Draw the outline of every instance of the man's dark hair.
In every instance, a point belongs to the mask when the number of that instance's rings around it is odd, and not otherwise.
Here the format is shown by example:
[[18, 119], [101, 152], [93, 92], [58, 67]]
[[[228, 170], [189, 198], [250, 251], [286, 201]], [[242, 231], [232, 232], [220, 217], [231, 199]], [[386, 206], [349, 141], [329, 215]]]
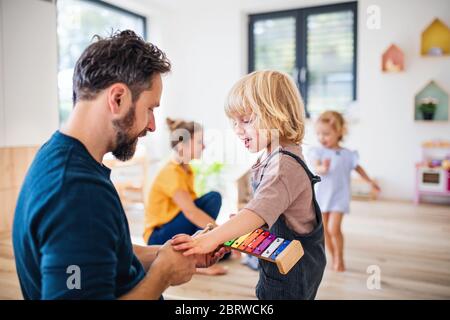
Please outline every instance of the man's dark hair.
[[155, 73], [163, 74], [169, 72], [171, 68], [171, 64], [164, 52], [151, 43], [147, 42], [130, 30], [119, 31], [107, 38], [102, 38], [97, 35], [93, 37], [97, 39], [97, 41], [89, 45], [82, 54], [75, 65], [73, 79], [73, 104], [81, 100], [90, 100], [95, 98], [98, 92], [106, 88], [114, 83], [123, 83], [127, 85], [131, 91], [133, 102], [137, 100], [142, 91], [150, 88], [150, 79]]

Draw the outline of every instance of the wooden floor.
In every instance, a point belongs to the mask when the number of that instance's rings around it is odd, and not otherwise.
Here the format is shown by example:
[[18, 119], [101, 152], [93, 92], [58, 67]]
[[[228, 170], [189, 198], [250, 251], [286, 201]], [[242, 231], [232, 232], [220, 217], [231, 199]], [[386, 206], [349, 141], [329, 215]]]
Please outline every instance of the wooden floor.
[[[377, 201], [373, 202], [353, 201], [350, 215], [345, 217], [344, 226], [347, 272], [337, 274], [327, 268], [317, 299], [450, 299], [450, 206], [421, 205], [416, 207], [410, 203]], [[224, 262], [229, 268], [229, 274], [217, 277], [196, 275], [191, 282], [181, 286], [169, 288], [164, 295], [169, 299], [255, 299], [254, 288], [259, 274], [240, 264], [239, 260]], [[22, 299], [15, 271], [10, 234], [0, 234], [0, 299]], [[140, 242], [142, 227], [142, 210], [134, 208], [128, 211], [133, 241]], [[381, 289], [368, 289], [367, 284], [368, 277], [367, 268], [373, 265], [378, 266], [381, 272]]]

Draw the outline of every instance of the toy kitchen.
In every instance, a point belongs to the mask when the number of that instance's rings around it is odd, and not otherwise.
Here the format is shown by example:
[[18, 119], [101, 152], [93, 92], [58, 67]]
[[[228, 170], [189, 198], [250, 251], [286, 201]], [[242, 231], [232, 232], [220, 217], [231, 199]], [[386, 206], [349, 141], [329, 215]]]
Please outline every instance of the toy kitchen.
[[416, 164], [416, 181], [415, 196], [414, 201], [418, 205], [421, 200], [421, 196], [434, 196], [450, 198], [450, 141], [427, 141], [422, 144], [422, 161]]

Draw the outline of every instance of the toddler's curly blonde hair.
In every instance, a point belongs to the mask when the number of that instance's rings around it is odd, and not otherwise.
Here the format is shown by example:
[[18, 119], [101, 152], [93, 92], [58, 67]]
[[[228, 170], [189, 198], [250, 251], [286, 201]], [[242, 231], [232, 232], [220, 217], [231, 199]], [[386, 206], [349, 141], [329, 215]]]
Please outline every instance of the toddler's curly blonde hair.
[[322, 113], [317, 120], [317, 123], [321, 123], [330, 125], [335, 132], [339, 135], [339, 141], [342, 141], [344, 136], [347, 132], [347, 128], [345, 120], [341, 113], [331, 110], [329, 110]]
[[225, 112], [229, 118], [234, 118], [239, 116], [250, 115], [255, 119], [257, 129], [277, 130], [280, 137], [282, 137], [296, 144], [300, 144], [304, 136], [305, 117], [304, 106], [302, 99], [296, 85], [291, 77], [287, 74], [282, 72], [270, 70], [256, 71], [249, 74], [240, 79], [231, 89], [226, 100], [225, 107]]

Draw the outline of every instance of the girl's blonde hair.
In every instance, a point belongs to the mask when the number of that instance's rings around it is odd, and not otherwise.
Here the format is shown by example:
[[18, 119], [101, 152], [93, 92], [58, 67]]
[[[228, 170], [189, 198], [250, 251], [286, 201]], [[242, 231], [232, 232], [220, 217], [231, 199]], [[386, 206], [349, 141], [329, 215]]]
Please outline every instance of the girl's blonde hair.
[[296, 144], [300, 144], [304, 136], [304, 105], [299, 92], [294, 82], [290, 76], [282, 72], [269, 70], [263, 71], [256, 71], [249, 74], [240, 79], [231, 89], [226, 100], [225, 107], [225, 111], [228, 117], [232, 118], [251, 114], [255, 121], [257, 129], [264, 129], [268, 130], [277, 129], [279, 136], [284, 138]]
[[321, 123], [330, 125], [333, 129], [339, 136], [339, 141], [341, 141], [346, 133], [347, 132], [345, 119], [344, 118], [341, 113], [340, 113], [336, 111], [333, 111], [329, 110], [331, 111], [326, 111], [322, 113], [319, 117], [317, 121], [317, 123]]
[[167, 116], [166, 121], [169, 128], [171, 135], [171, 147], [173, 148], [181, 142], [186, 142], [192, 139], [192, 137], [194, 134], [203, 130], [202, 126], [200, 124], [193, 121], [186, 121], [179, 119], [172, 119]]

